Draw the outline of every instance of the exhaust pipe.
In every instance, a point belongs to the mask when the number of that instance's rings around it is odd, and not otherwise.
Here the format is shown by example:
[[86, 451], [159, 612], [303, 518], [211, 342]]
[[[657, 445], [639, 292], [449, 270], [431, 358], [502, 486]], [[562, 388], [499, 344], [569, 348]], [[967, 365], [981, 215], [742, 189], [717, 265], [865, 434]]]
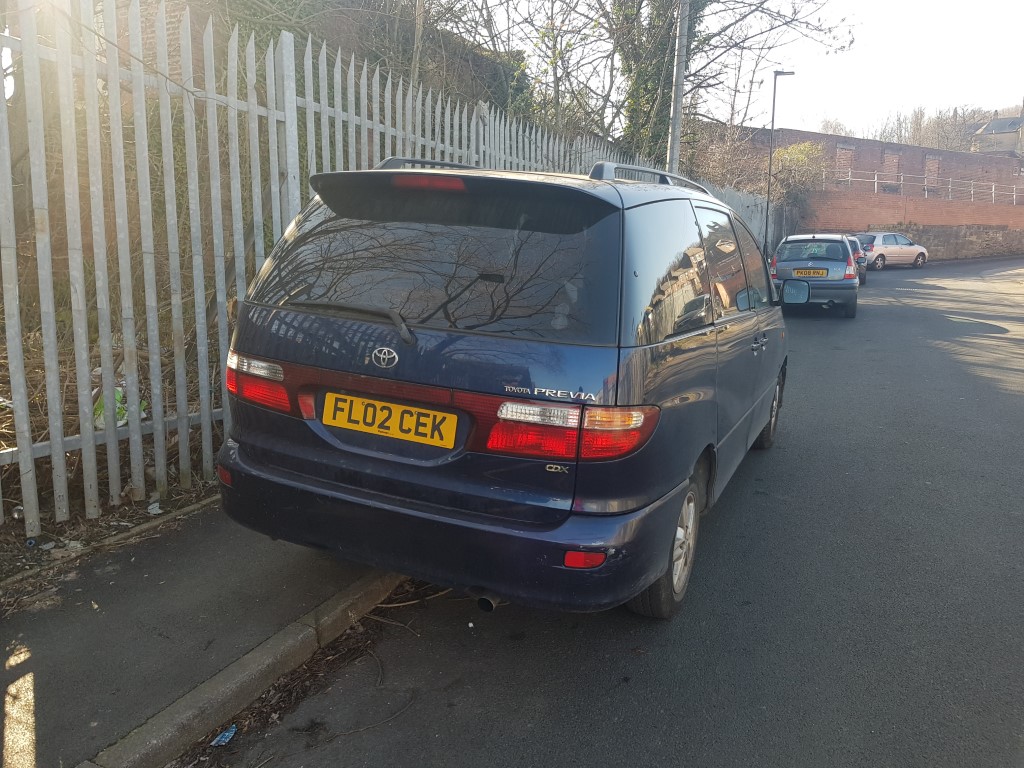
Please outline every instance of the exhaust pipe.
[[477, 602], [477, 606], [484, 612], [490, 613], [495, 610], [499, 603], [499, 599], [494, 596], [485, 594], [478, 597]]

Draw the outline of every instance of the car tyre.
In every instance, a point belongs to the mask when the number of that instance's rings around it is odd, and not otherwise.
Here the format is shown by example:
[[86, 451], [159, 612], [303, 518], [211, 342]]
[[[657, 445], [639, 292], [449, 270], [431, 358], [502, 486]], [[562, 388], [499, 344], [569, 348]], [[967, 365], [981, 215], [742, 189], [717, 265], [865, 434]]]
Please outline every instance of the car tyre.
[[700, 517], [705, 510], [707, 485], [707, 465], [701, 464], [689, 480], [675, 528], [668, 564], [664, 573], [646, 589], [627, 603], [629, 610], [646, 617], [661, 619], [670, 619], [677, 613], [685, 595], [694, 562]]
[[781, 408], [782, 398], [782, 378], [780, 377], [776, 383], [772, 404], [768, 421], [753, 442], [752, 447], [756, 449], [762, 450], [770, 448], [773, 444], [778, 424], [779, 412]]
[[918, 254], [915, 258], [913, 264], [914, 267], [920, 269], [925, 265], [925, 258], [924, 254]]
[[878, 255], [872, 263], [873, 268], [878, 271], [884, 269], [885, 265], [885, 259], [884, 255]]
[[857, 301], [856, 299], [852, 302], [848, 303], [844, 305], [844, 317], [850, 319], [855, 318], [857, 313]]
[[859, 279], [859, 285], [863, 287], [866, 283], [866, 271], [864, 272], [859, 274], [858, 281]]

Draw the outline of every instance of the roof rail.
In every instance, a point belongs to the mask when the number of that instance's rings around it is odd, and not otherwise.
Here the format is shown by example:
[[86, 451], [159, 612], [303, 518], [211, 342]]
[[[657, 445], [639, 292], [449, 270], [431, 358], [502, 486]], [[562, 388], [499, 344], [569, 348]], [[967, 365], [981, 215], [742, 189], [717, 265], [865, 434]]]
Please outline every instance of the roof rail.
[[391, 170], [409, 167], [434, 168], [475, 169], [475, 167], [467, 164], [436, 160], [417, 158], [407, 158], [395, 156], [390, 156], [373, 168], [376, 170]]
[[657, 183], [661, 184], [690, 187], [706, 194], [711, 194], [706, 188], [690, 179], [676, 174], [672, 174], [662, 170], [639, 166], [617, 163], [610, 161], [597, 161], [589, 174], [590, 179], [605, 180], [612, 180], [621, 179], [617, 172], [624, 171], [653, 175], [658, 178]]

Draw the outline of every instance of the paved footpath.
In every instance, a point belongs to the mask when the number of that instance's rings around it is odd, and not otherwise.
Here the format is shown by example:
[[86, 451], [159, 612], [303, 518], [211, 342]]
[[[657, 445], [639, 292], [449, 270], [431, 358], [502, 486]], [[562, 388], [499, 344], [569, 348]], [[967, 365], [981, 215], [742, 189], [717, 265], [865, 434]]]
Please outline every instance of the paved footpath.
[[335, 560], [329, 555], [265, 538], [232, 522], [213, 504], [134, 542], [87, 556], [65, 573], [53, 597], [3, 621], [0, 631], [5, 663], [0, 673], [0, 685], [7, 693], [0, 764], [27, 767], [88, 765], [112, 768], [161, 766], [254, 699], [279, 676], [304, 662], [318, 647], [331, 641], [393, 589], [400, 577]]

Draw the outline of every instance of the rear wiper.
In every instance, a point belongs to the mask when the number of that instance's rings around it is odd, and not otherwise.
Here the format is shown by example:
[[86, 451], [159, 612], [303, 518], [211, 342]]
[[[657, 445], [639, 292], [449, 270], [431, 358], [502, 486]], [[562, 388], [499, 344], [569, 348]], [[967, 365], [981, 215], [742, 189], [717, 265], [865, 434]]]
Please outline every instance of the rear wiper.
[[304, 301], [290, 301], [286, 300], [279, 305], [291, 308], [310, 309], [344, 316], [357, 317], [363, 317], [367, 316], [387, 318], [396, 326], [403, 341], [410, 345], [415, 345], [417, 340], [400, 313], [396, 309], [359, 306], [329, 301], [308, 300]]

